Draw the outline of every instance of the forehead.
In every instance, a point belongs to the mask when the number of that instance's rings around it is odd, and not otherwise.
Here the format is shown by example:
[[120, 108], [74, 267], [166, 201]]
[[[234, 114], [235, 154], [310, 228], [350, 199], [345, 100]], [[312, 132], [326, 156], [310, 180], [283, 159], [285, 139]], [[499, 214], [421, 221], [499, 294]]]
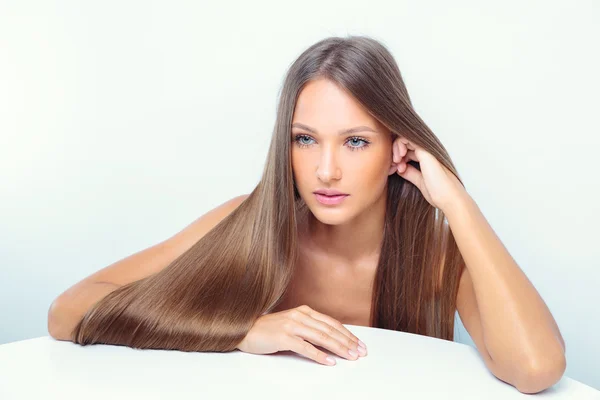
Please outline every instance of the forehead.
[[319, 129], [330, 129], [337, 130], [360, 124], [370, 126], [379, 130], [382, 126], [353, 96], [336, 84], [326, 79], [319, 79], [307, 83], [299, 94], [294, 111], [293, 122], [301, 122]]

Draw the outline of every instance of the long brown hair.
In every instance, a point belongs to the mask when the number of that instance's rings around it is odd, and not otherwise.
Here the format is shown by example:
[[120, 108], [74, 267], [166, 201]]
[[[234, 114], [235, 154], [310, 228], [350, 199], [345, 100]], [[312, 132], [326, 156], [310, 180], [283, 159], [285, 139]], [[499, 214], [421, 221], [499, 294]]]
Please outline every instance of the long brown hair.
[[[365, 36], [328, 37], [309, 47], [290, 66], [279, 95], [276, 121], [262, 177], [251, 193], [238, 207], [184, 253], [159, 272], [113, 291], [91, 307], [73, 331], [73, 341], [83, 345], [98, 343], [122, 345], [138, 348], [155, 348], [188, 351], [231, 351], [242, 341], [257, 319], [277, 306], [286, 292], [296, 264], [298, 238], [297, 223], [303, 201], [295, 187], [291, 165], [291, 122], [297, 99], [304, 85], [315, 78], [327, 78], [348, 90], [365, 109], [395, 135], [402, 135], [428, 151], [461, 180], [445, 148], [414, 110], [398, 67], [392, 55], [381, 42]], [[370, 322], [373, 327], [402, 331], [453, 340], [457, 291], [464, 263], [442, 211], [431, 206], [416, 187], [396, 174], [388, 176], [385, 230], [373, 287]]]

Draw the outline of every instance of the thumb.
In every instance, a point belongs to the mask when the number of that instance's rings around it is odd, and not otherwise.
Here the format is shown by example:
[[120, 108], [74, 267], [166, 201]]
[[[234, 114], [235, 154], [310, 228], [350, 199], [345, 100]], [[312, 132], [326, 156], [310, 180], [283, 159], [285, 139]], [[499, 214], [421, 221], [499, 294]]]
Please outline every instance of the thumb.
[[397, 173], [402, 177], [407, 180], [414, 184], [415, 186], [420, 187], [421, 173], [418, 169], [410, 164], [409, 165], [407, 162], [405, 171], [403, 172], [398, 171]]

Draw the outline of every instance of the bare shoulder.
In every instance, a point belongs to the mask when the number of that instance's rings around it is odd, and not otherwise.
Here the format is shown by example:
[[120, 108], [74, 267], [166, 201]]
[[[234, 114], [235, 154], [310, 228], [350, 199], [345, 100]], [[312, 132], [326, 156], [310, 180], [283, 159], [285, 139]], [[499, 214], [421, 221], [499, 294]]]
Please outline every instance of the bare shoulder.
[[228, 200], [200, 216], [191, 223], [167, 239], [137, 252], [106, 267], [94, 273], [72, 287], [67, 292], [77, 292], [83, 287], [90, 283], [102, 283], [120, 286], [136, 281], [158, 272], [167, 266], [191, 247], [222, 220], [233, 211], [249, 196], [241, 195]]
[[144, 278], [161, 271], [192, 246], [229, 214], [235, 210], [249, 195], [241, 195], [228, 200], [205, 213], [183, 229], [165, 240], [139, 251], [97, 271], [70, 287], [55, 299], [48, 310], [48, 331], [52, 333], [53, 337], [68, 340], [73, 318], [80, 319], [85, 311], [95, 302], [117, 288], [127, 284]]
[[176, 256], [184, 252], [200, 239], [226, 217], [234, 211], [250, 194], [244, 194], [235, 197], [223, 203], [207, 212], [199, 217], [179, 232], [174, 235], [163, 242], [167, 246], [171, 249]]

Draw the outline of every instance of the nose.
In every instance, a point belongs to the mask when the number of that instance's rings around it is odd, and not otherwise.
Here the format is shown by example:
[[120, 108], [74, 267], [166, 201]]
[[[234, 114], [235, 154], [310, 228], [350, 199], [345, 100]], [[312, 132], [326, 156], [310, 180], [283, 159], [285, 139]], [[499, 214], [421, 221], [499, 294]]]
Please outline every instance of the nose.
[[341, 179], [341, 171], [338, 164], [337, 159], [337, 155], [334, 149], [330, 147], [324, 147], [320, 155], [318, 167], [316, 172], [317, 176], [320, 180], [324, 182], [328, 182], [334, 179]]

